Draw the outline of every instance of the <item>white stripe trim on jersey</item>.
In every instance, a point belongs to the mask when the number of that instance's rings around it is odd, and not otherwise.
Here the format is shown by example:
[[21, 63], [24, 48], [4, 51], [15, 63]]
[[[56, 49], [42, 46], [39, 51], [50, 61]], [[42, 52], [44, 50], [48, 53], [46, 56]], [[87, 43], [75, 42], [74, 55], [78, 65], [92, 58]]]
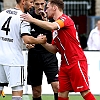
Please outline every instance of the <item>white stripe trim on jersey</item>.
[[24, 85], [24, 66], [21, 66], [21, 85]]
[[64, 52], [64, 57], [66, 61], [66, 62], [69, 66], [69, 63], [67, 59], [66, 54]]
[[57, 35], [57, 39], [58, 39], [63, 50], [65, 50], [65, 49], [61, 42], [59, 37]]
[[80, 66], [80, 64], [78, 60], [78, 65], [81, 73], [87, 86], [89, 86], [86, 80], [82, 70]]
[[[61, 42], [59, 37], [57, 35], [57, 38], [60, 43], [60, 45], [65, 52], [65, 49]], [[67, 59], [66, 54], [64, 52], [64, 57], [67, 64], [69, 65], [69, 63]]]

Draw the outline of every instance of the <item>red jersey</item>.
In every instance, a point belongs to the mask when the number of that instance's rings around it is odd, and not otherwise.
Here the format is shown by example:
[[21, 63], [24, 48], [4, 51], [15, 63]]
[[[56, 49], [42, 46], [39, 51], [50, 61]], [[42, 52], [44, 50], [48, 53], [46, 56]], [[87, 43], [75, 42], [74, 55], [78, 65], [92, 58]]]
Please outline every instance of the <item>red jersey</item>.
[[74, 62], [81, 60], [86, 60], [86, 58], [82, 49], [80, 45], [80, 44], [77, 31], [76, 30], [75, 25], [72, 19], [68, 16], [64, 14], [61, 14], [63, 15], [59, 17], [57, 21], [54, 22], [56, 22], [58, 26], [58, 30], [54, 30], [53, 33], [53, 39], [52, 44], [57, 46], [58, 51], [61, 55], [61, 60], [62, 60], [61, 64], [65, 64], [69, 65], [73, 63]]

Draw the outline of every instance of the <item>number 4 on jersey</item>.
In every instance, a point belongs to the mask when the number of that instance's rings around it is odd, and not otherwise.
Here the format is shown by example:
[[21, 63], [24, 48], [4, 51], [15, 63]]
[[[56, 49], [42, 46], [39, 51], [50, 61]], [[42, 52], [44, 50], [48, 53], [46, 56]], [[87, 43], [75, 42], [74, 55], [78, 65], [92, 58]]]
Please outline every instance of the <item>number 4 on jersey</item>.
[[5, 22], [2, 27], [1, 30], [6, 31], [6, 35], [8, 35], [8, 31], [10, 31], [9, 24], [12, 17], [9, 17]]

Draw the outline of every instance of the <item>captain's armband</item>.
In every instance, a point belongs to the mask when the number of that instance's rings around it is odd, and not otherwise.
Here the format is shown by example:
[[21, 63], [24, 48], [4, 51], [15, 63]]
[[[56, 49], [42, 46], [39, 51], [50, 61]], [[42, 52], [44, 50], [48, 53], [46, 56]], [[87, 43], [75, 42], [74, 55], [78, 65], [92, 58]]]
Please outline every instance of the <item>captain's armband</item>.
[[60, 28], [64, 27], [64, 22], [60, 19], [56, 21], [55, 22], [59, 24]]

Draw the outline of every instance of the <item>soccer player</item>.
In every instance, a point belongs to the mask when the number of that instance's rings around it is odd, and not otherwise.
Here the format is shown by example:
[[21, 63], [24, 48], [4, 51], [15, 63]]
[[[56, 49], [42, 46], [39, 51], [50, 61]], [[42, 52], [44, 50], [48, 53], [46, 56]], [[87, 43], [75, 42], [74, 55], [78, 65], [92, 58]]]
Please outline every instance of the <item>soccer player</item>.
[[21, 20], [20, 18], [20, 14], [22, 14], [22, 13], [30, 10], [30, 9], [33, 5], [33, 0], [16, 0], [17, 3], [15, 8], [11, 9], [9, 9], [5, 10], [0, 13], [0, 94], [2, 94], [2, 89], [3, 91], [4, 86], [8, 85], [9, 82], [9, 85], [12, 89], [12, 100], [22, 100], [23, 89], [24, 77], [24, 58], [22, 53], [22, 49], [23, 41], [26, 44], [30, 43], [31, 47], [35, 42], [36, 44], [41, 43], [45, 43], [46, 41], [46, 36], [35, 38], [30, 35], [30, 24], [27, 22]]
[[31, 22], [45, 29], [50, 30], [53, 32], [53, 39], [52, 44], [46, 43], [41, 45], [44, 47], [48, 50], [53, 53], [59, 52], [61, 55], [61, 65], [59, 71], [59, 85], [58, 100], [69, 100], [69, 96], [68, 98], [69, 92], [80, 92], [80, 93], [84, 99], [85, 100], [96, 100], [92, 93], [91, 92], [89, 88], [88, 75], [88, 69], [87, 60], [81, 47], [80, 44], [78, 37], [78, 36], [73, 20], [68, 16], [63, 13], [63, 11], [64, 5], [63, 0], [49, 0], [46, 9], [47, 7], [46, 11], [49, 18], [53, 17], [52, 18], [56, 21], [54, 22], [41, 21], [37, 19], [32, 17], [32, 16], [28, 14], [24, 14], [20, 16], [26, 19], [23, 19], [30, 22]]
[[[42, 88], [42, 80], [43, 72], [44, 72], [47, 78], [47, 81], [49, 85], [50, 83], [54, 93], [54, 96], [55, 100], [58, 100], [58, 75], [57, 77], [58, 71], [58, 61], [55, 54], [53, 54], [48, 51], [42, 46], [39, 44], [35, 44], [34, 48], [32, 48], [28, 47], [29, 48], [28, 53], [28, 69], [27, 67], [28, 73], [27, 82], [32, 88], [33, 100], [42, 100], [41, 96]], [[41, 20], [46, 20], [47, 22], [47, 15], [44, 11], [45, 9], [46, 1], [44, 0], [34, 0], [34, 4], [33, 2], [34, 7], [30, 12], [31, 16]], [[50, 43], [51, 43], [52, 39], [52, 35], [51, 31], [48, 31], [32, 23], [31, 24], [31, 34], [33, 37], [37, 37], [40, 33], [46, 35], [47, 39], [47, 42]], [[28, 46], [27, 44], [26, 48], [27, 46]]]

